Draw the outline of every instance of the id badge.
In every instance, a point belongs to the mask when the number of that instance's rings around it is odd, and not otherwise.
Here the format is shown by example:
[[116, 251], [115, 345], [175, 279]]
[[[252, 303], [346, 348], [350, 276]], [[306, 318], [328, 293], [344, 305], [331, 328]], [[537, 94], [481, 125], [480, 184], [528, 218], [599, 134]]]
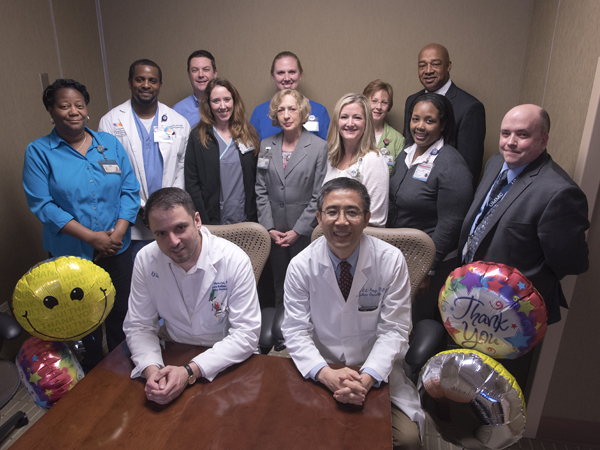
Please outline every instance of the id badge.
[[268, 153], [264, 153], [259, 155], [258, 159], [257, 168], [260, 169], [268, 169], [270, 162], [272, 158], [272, 154]]
[[431, 164], [421, 163], [417, 168], [414, 173], [413, 178], [421, 181], [427, 181], [431, 171], [433, 167], [433, 164]]
[[392, 155], [384, 155], [384, 160], [388, 166], [393, 166], [394, 160]]
[[112, 133], [117, 139], [128, 136], [122, 124], [120, 122], [117, 124], [113, 124], [114, 128], [113, 129], [113, 133]]
[[102, 167], [104, 173], [107, 174], [120, 174], [122, 173], [117, 161], [113, 160], [98, 160], [99, 165]]
[[171, 127], [163, 128], [155, 126], [154, 129], [154, 143], [171, 143], [173, 140], [174, 132]]
[[238, 147], [241, 154], [244, 154], [254, 149], [254, 147], [248, 147], [244, 144], [242, 143], [238, 143]]
[[319, 123], [315, 115], [310, 115], [307, 122], [304, 125], [304, 127], [307, 131], [312, 132], [319, 132]]

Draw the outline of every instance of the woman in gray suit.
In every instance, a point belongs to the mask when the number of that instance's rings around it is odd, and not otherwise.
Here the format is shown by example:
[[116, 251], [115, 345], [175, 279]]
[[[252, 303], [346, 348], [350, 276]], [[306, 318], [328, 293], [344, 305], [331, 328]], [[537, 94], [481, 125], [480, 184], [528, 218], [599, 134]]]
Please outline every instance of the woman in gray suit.
[[262, 140], [258, 164], [256, 185], [258, 221], [269, 231], [272, 241], [270, 260], [271, 260], [277, 305], [283, 302], [283, 286], [287, 267], [291, 259], [310, 244], [310, 236], [317, 223], [316, 216], [316, 201], [326, 172], [327, 160], [327, 142], [309, 132], [302, 125], [308, 121], [311, 109], [308, 99], [296, 90], [286, 89], [275, 94], [270, 103], [269, 113], [273, 126], [279, 126], [283, 132]]

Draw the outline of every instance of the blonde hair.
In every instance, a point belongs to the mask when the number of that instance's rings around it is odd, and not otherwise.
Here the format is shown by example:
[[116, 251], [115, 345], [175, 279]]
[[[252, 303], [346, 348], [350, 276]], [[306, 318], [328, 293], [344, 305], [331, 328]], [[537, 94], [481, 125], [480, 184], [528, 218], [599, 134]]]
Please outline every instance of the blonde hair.
[[225, 78], [215, 78], [210, 81], [207, 86], [204, 95], [202, 96], [200, 108], [201, 112], [201, 119], [197, 127], [198, 135], [203, 146], [207, 148], [209, 131], [212, 135], [212, 128], [216, 123], [214, 116], [210, 107], [210, 96], [213, 89], [219, 86], [224, 87], [230, 92], [233, 102], [233, 111], [229, 121], [229, 129], [233, 138], [237, 143], [241, 143], [249, 147], [250, 143], [254, 148], [254, 154], [257, 155], [260, 148], [260, 141], [257, 133], [254, 127], [246, 120], [244, 104], [236, 88]]
[[283, 99], [287, 95], [291, 95], [295, 100], [300, 111], [300, 118], [302, 124], [306, 123], [311, 111], [311, 107], [308, 99], [298, 91], [290, 89], [286, 89], [277, 92], [271, 100], [269, 110], [269, 118], [271, 118], [273, 126], [279, 126], [278, 117], [277, 118], [278, 109]]
[[350, 93], [343, 96], [337, 103], [335, 107], [332, 120], [328, 131], [327, 142], [329, 150], [328, 157], [331, 166], [337, 168], [344, 156], [344, 146], [339, 131], [339, 121], [342, 109], [347, 105], [354, 103], [358, 103], [362, 108], [365, 121], [365, 127], [364, 132], [359, 141], [355, 158], [364, 157], [368, 152], [372, 151], [380, 153], [376, 146], [372, 115], [369, 101], [363, 94]]

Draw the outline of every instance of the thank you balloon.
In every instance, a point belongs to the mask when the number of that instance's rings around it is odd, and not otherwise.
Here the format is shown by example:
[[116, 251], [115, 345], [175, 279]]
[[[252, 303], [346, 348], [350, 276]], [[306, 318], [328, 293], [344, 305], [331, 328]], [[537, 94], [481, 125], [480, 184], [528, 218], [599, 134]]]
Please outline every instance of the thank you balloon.
[[547, 311], [542, 297], [527, 278], [516, 269], [505, 265], [478, 261], [455, 269], [449, 276], [439, 294], [439, 309], [446, 328], [456, 343], [464, 348], [477, 350], [498, 359], [514, 359], [529, 351], [542, 340], [547, 329]]

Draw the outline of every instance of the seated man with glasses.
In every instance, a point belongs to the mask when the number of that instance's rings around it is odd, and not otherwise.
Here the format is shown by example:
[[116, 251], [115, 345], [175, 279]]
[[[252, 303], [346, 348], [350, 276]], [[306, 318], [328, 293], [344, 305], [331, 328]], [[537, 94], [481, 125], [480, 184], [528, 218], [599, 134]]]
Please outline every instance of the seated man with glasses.
[[[415, 386], [405, 376], [402, 366], [412, 325], [411, 316], [410, 283], [406, 261], [401, 251], [386, 243], [362, 233], [370, 218], [370, 199], [365, 187], [357, 180], [341, 177], [327, 182], [323, 187], [317, 201], [317, 219], [325, 235], [315, 241], [291, 261], [286, 275], [284, 300], [285, 314], [282, 330], [288, 351], [301, 374], [325, 385], [339, 402], [360, 405], [367, 401], [369, 389], [389, 381], [392, 401], [392, 421], [394, 448], [408, 449], [421, 448], [419, 425], [423, 430], [424, 416]], [[341, 364], [347, 367], [335, 370], [329, 367], [328, 363]], [[360, 366], [359, 371], [348, 366]]]

